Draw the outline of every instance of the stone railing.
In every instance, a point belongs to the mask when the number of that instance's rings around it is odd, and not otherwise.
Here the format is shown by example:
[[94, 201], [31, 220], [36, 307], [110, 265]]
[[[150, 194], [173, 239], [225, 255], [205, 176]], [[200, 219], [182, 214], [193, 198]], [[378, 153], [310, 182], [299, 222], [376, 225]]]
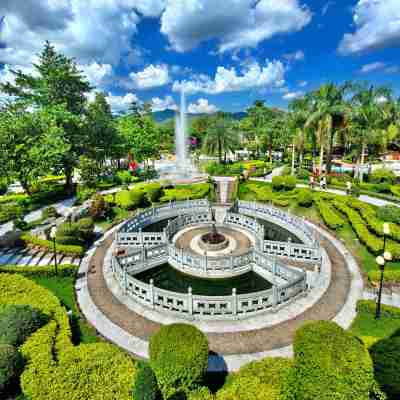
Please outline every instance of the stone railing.
[[137, 280], [127, 272], [129, 262], [121, 261], [121, 257], [112, 257], [112, 270], [124, 293], [140, 303], [163, 312], [167, 311], [178, 315], [183, 318], [194, 319], [237, 319], [272, 310], [289, 302], [299, 295], [307, 291], [306, 274], [302, 271], [293, 269], [271, 260], [260, 252], [253, 251], [253, 259], [259, 266], [275, 276], [286, 280], [283, 284], [276, 284], [270, 289], [263, 291], [247, 294], [237, 295], [236, 289], [232, 288], [232, 296], [201, 296], [193, 294], [190, 287], [187, 293], [177, 293], [157, 288], [151, 280], [149, 284]]
[[194, 224], [204, 224], [211, 223], [212, 217], [208, 209], [207, 211], [179, 215], [178, 217], [174, 219], [169, 221], [167, 226], [164, 231], [165, 236], [167, 239], [169, 242], [175, 234], [183, 228], [187, 227]]

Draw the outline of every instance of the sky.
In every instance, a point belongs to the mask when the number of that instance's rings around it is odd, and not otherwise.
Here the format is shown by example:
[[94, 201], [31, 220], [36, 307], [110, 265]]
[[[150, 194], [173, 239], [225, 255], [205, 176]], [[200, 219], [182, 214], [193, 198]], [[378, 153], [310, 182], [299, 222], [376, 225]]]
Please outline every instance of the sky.
[[[375, 85], [391, 86], [396, 96], [400, 96], [400, 0], [0, 0], [0, 82], [13, 81], [12, 68], [32, 73], [32, 64], [48, 39], [58, 50], [74, 58], [93, 86], [105, 93], [114, 112], [125, 112], [133, 100], [151, 103], [154, 111], [177, 108], [181, 89], [186, 93], [189, 113], [211, 113], [217, 111], [243, 111], [257, 99], [262, 99], [270, 106], [286, 108], [290, 101], [327, 82], [340, 83], [347, 80], [367, 81]], [[95, 98], [92, 92], [88, 99]]]

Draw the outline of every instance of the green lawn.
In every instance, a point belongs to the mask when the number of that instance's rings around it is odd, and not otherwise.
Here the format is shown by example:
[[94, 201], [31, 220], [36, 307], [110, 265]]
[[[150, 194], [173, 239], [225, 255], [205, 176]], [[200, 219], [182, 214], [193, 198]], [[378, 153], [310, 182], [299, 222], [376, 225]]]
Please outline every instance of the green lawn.
[[82, 343], [91, 343], [99, 341], [99, 338], [96, 336], [95, 331], [91, 326], [87, 324], [85, 320], [81, 317], [77, 308], [74, 296], [74, 277], [29, 277], [35, 282], [51, 291], [67, 308], [72, 310], [73, 316], [71, 322], [71, 328], [73, 336], [73, 341], [75, 344]]

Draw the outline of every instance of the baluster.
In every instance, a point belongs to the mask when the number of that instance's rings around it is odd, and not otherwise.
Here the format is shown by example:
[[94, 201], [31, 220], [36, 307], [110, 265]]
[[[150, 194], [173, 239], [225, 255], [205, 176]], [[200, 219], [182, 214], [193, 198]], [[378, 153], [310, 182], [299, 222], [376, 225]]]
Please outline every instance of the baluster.
[[232, 291], [232, 309], [233, 315], [237, 315], [237, 299], [236, 288], [233, 288]]
[[150, 279], [149, 291], [150, 303], [152, 307], [153, 309], [154, 307], [154, 280], [152, 279]]
[[187, 301], [188, 303], [188, 310], [190, 315], [193, 315], [193, 300], [192, 289], [190, 286], [188, 289]]

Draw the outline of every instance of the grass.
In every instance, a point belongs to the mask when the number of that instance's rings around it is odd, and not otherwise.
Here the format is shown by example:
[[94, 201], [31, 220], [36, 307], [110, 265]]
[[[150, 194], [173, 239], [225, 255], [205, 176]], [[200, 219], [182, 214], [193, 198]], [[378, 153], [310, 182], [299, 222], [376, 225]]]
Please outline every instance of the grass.
[[113, 226], [129, 218], [132, 214], [133, 213], [129, 211], [118, 207], [113, 207], [112, 209], [113, 213], [112, 218], [105, 220], [97, 222], [96, 221], [96, 225], [100, 227], [105, 231], [109, 229]]
[[75, 280], [74, 277], [30, 277], [33, 281], [52, 292], [61, 302], [67, 309], [72, 310], [71, 327], [74, 344], [85, 343], [91, 343], [99, 341], [99, 339], [96, 335], [94, 329], [81, 317], [76, 304], [74, 296], [74, 284]]

